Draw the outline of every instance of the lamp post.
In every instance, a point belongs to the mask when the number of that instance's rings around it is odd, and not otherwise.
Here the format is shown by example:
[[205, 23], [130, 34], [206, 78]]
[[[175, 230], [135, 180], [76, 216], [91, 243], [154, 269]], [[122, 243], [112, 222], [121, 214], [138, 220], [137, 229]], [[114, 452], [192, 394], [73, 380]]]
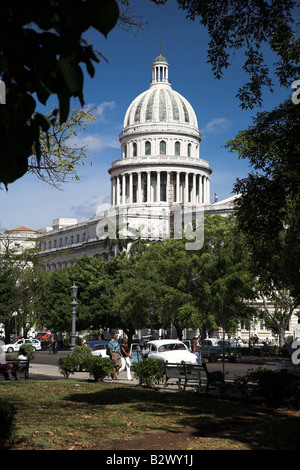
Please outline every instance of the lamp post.
[[76, 299], [77, 295], [77, 291], [78, 289], [74, 282], [71, 288], [70, 289], [71, 293], [72, 301], [70, 305], [72, 306], [72, 325], [70, 347], [71, 354], [72, 354], [76, 344], [76, 307], [78, 304], [75, 299]]
[[150, 320], [151, 334], [153, 337], [153, 314], [154, 316], [153, 311], [153, 302], [151, 302], [150, 305]]

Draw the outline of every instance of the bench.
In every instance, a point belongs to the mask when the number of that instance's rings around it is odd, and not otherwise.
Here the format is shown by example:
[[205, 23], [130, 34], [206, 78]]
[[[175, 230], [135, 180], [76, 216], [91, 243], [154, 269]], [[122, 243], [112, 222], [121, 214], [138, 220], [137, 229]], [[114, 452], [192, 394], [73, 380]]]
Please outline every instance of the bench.
[[28, 380], [29, 376], [29, 366], [30, 360], [20, 360], [16, 358], [13, 359], [5, 361], [5, 364], [0, 364], [0, 377], [2, 374], [5, 379], [6, 380], [10, 380], [9, 374], [11, 374], [17, 381], [20, 376], [23, 376], [24, 380]]
[[166, 389], [167, 385], [173, 383], [177, 384], [177, 385], [180, 391], [181, 389], [181, 382], [185, 379], [184, 364], [175, 364], [166, 362], [165, 365], [165, 378], [164, 389]]
[[166, 389], [167, 385], [175, 382], [180, 390], [185, 391], [187, 386], [196, 387], [200, 392], [202, 383], [202, 375], [204, 372], [205, 376], [204, 382], [206, 383], [205, 393], [207, 393], [210, 387], [214, 386], [218, 387], [221, 393], [223, 393], [225, 383], [224, 374], [220, 371], [209, 372], [205, 362], [197, 364], [188, 364], [184, 363], [178, 364], [174, 364], [166, 362], [165, 365], [165, 378], [164, 389]]

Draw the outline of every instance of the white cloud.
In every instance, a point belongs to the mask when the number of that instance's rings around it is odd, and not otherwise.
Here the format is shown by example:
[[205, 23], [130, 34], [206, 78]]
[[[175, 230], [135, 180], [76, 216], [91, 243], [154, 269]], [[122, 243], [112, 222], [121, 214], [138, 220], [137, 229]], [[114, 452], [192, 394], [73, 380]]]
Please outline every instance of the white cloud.
[[206, 136], [204, 135], [215, 133], [222, 133], [228, 131], [232, 123], [233, 122], [226, 118], [215, 118], [207, 123], [200, 131], [202, 135]]
[[94, 154], [99, 152], [108, 147], [113, 148], [119, 148], [119, 143], [117, 137], [103, 136], [96, 133], [90, 134], [80, 134], [76, 136], [71, 137], [68, 143], [71, 147], [86, 147], [88, 152]]
[[71, 210], [74, 215], [78, 220], [79, 222], [84, 221], [109, 208], [110, 206], [110, 198], [107, 196], [92, 196], [92, 197], [84, 201], [78, 205], [71, 206]]
[[98, 117], [100, 121], [105, 121], [105, 113], [108, 111], [112, 111], [116, 109], [116, 102], [114, 101], [106, 101], [108, 102], [104, 102], [97, 106], [94, 112], [94, 114]]

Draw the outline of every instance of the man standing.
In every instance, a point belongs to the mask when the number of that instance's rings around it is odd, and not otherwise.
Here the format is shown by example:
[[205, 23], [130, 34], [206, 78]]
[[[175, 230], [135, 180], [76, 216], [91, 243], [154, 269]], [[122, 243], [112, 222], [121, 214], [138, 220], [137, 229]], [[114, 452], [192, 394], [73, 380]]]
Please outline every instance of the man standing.
[[117, 380], [116, 375], [119, 370], [121, 367], [121, 357], [122, 357], [120, 348], [120, 344], [118, 340], [118, 333], [116, 332], [111, 340], [108, 345], [108, 351], [109, 349], [110, 356], [114, 363], [112, 378], [113, 380]]

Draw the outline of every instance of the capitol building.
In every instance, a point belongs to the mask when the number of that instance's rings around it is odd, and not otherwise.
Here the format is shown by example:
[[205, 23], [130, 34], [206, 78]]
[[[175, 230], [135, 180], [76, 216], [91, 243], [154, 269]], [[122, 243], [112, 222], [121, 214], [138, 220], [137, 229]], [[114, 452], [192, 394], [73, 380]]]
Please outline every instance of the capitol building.
[[[20, 251], [37, 243], [40, 249], [38, 257], [44, 269], [51, 272], [68, 266], [84, 255], [99, 257], [108, 260], [117, 254], [118, 243], [108, 243], [109, 239], [114, 241], [124, 238], [126, 249], [139, 237], [149, 242], [171, 238], [181, 238], [183, 231], [187, 239], [196, 240], [186, 245], [188, 249], [201, 249], [201, 235], [198, 240], [197, 224], [204, 214], [218, 214], [224, 216], [232, 213], [238, 196], [233, 196], [221, 201], [210, 201], [210, 186], [212, 171], [209, 162], [201, 158], [200, 153], [201, 137], [195, 112], [190, 103], [180, 94], [172, 89], [169, 77], [169, 65], [165, 57], [160, 54], [153, 60], [150, 87], [134, 99], [125, 113], [122, 131], [119, 136], [120, 146], [120, 158], [112, 162], [108, 172], [111, 184], [111, 203], [107, 210], [83, 222], [78, 223], [77, 219], [60, 217], [52, 221], [51, 226], [36, 230], [25, 227], [18, 227], [0, 236], [0, 252], [9, 249]], [[254, 329], [262, 337], [273, 335], [259, 322]], [[290, 332], [294, 331], [298, 319], [294, 314], [289, 326]], [[249, 331], [240, 331], [241, 337], [247, 338]]]
[[191, 222], [201, 218], [204, 213], [218, 213], [224, 216], [232, 211], [236, 197], [213, 203], [210, 202], [210, 182], [212, 171], [208, 162], [200, 157], [200, 149], [201, 137], [195, 112], [189, 102], [180, 94], [173, 90], [169, 78], [169, 65], [165, 57], [160, 54], [152, 62], [152, 77], [149, 88], [134, 99], [125, 113], [122, 132], [119, 137], [120, 145], [120, 158], [112, 162], [108, 171], [111, 183], [111, 205], [108, 210], [80, 223], [76, 219], [60, 218], [54, 219], [51, 226], [36, 231], [41, 251], [39, 256], [45, 270], [55, 270], [67, 266], [83, 255], [92, 256], [100, 256], [107, 261], [113, 254], [106, 239], [127, 238], [128, 246], [139, 237], [148, 241], [166, 239], [181, 233]]

